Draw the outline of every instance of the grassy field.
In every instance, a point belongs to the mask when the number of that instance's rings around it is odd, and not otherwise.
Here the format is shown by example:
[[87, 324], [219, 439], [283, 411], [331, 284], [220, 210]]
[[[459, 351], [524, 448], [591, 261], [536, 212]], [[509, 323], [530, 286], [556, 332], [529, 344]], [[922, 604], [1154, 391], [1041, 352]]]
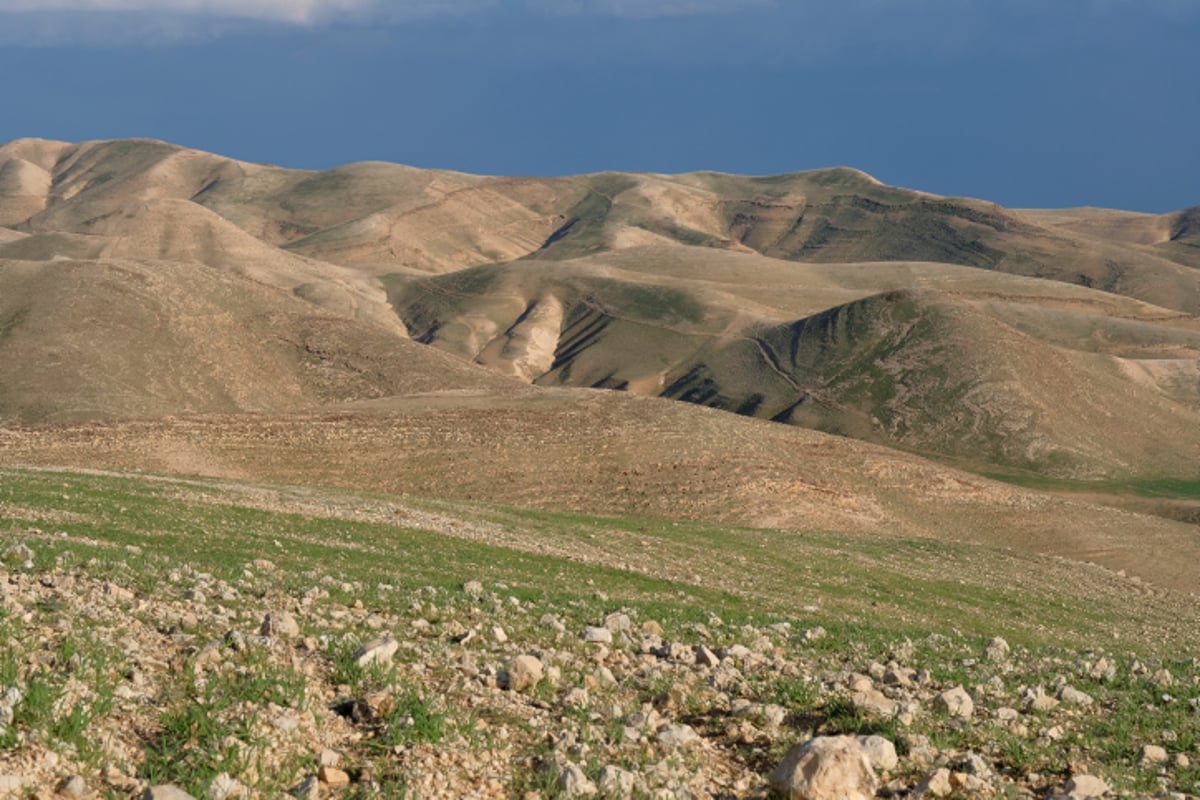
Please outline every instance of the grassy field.
[[275, 561], [297, 588], [311, 570], [324, 569], [344, 580], [412, 587], [457, 585], [470, 578], [505, 582], [524, 595], [558, 603], [575, 596], [583, 586], [596, 586], [625, 603], [678, 606], [682, 613], [807, 622], [878, 630], [882, 637], [953, 631], [976, 636], [1002, 635], [1024, 643], [1089, 647], [1117, 641], [1141, 653], [1191, 645], [1191, 622], [1179, 618], [1180, 607], [1196, 607], [1195, 598], [1152, 589], [1098, 567], [1003, 550], [926, 540], [717, 526], [655, 519], [615, 518], [425, 499], [346, 495], [318, 490], [259, 487], [217, 482], [3, 469], [0, 487], [0, 520], [19, 536], [23, 518], [54, 521], [31, 535], [43, 544], [39, 558], [49, 561], [65, 550], [124, 571], [135, 568], [122, 548], [141, 547], [145, 559], [173, 559], [218, 575], [236, 576], [247, 559], [260, 555]]
[[[881, 734], [896, 742], [903, 763], [889, 774], [894, 786], [914, 786], [932, 767], [965, 752], [983, 753], [999, 786], [1045, 791], [1082, 767], [1137, 795], [1198, 786], [1200, 681], [1193, 641], [1197, 598], [1155, 590], [1090, 565], [932, 541], [739, 528], [528, 510], [479, 504], [202, 480], [9, 468], [0, 470], [0, 549], [12, 583], [39, 599], [14, 614], [11, 594], [0, 614], [0, 628], [12, 646], [0, 660], [0, 688], [15, 688], [20, 699], [0, 731], [0, 773], [46, 750], [116, 798], [148, 783], [177, 782], [198, 796], [231, 779], [266, 797], [315, 773], [320, 742], [335, 745], [353, 782], [345, 797], [445, 796], [455, 779], [481, 796], [560, 795], [556, 766], [568, 755], [598, 781], [606, 760], [660, 785], [682, 785], [692, 774], [729, 782], [739, 797], [758, 785], [789, 744], [815, 733]], [[617, 613], [657, 626], [666, 640], [720, 652], [767, 653], [761, 668], [710, 672], [668, 660], [635, 669], [620, 643], [594, 675], [595, 653], [576, 633]], [[923, 698], [956, 685], [968, 686], [980, 708], [971, 725], [932, 709], [890, 717], [863, 709], [844, 686], [854, 675], [907, 669], [925, 671]], [[561, 674], [520, 702], [468, 676], [532, 647]], [[622, 732], [640, 703], [697, 730], [703, 745], [675, 756]], [[990, 721], [991, 709], [1069, 684], [1095, 698], [1093, 705], [1027, 713], [1015, 728]], [[277, 607], [297, 609], [304, 639], [298, 643], [237, 633]], [[382, 625], [404, 641], [393, 665], [363, 668], [352, 653]], [[736, 694], [777, 722], [737, 722], [729, 698], [710, 683], [735, 676]], [[442, 761], [446, 747], [502, 776], [488, 794], [471, 771]], [[1181, 756], [1164, 768], [1142, 763], [1140, 744], [1161, 742]], [[994, 635], [1008, 639], [1014, 654], [1000, 663], [979, 656]], [[76, 608], [65, 589], [95, 585], [98, 599]], [[150, 655], [129, 644], [140, 631], [163, 652]], [[302, 734], [264, 734], [287, 719], [297, 720]], [[130, 610], [109, 618], [100, 612], [116, 595]], [[143, 674], [140, 700], [130, 707], [129, 676]], [[560, 727], [572, 732], [568, 749], [545, 737]], [[94, 624], [66, 623], [81, 615], [102, 614]], [[1101, 654], [1120, 671], [1098, 674]], [[124, 757], [114, 763], [114, 740], [124, 737]], [[503, 625], [508, 635], [491, 642], [491, 625]]]

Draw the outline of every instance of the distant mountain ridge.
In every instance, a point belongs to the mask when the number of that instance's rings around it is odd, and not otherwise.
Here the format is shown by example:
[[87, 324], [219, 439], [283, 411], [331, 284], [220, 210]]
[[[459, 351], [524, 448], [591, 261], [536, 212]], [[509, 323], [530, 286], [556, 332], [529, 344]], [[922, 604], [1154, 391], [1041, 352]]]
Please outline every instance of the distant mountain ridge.
[[1191, 473], [1200, 445], [1200, 206], [1161, 216], [1095, 209], [1024, 211], [886, 186], [858, 170], [837, 168], [764, 177], [611, 173], [553, 178], [487, 177], [372, 162], [312, 172], [245, 163], [152, 140], [66, 143], [23, 138], [0, 149], [0, 420], [55, 421], [305, 409], [428, 391], [524, 392], [526, 385], [606, 388], [676, 399], [893, 446], [935, 458], [1065, 477]]

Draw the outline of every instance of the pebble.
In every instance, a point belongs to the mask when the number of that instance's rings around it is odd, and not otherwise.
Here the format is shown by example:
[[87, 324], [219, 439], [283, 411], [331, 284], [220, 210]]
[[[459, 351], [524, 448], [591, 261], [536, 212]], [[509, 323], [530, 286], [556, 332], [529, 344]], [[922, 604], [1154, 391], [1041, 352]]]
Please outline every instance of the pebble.
[[321, 782], [331, 787], [341, 787], [350, 784], [350, 776], [344, 771], [335, 767], [329, 766], [322, 766], [318, 773], [318, 777]]
[[934, 700], [934, 707], [944, 711], [952, 716], [964, 719], [971, 719], [974, 713], [974, 703], [972, 699], [962, 686], [957, 686], [937, 695]]
[[659, 728], [656, 737], [663, 746], [669, 748], [680, 748], [685, 747], [699, 740], [699, 735], [691, 726], [684, 724], [666, 724]]
[[260, 633], [264, 636], [276, 636], [289, 638], [298, 636], [301, 632], [299, 625], [289, 612], [285, 610], [269, 612], [264, 618], [260, 627]]
[[587, 626], [584, 632], [583, 639], [585, 642], [607, 644], [613, 642], [613, 633], [609, 628], [601, 627]]
[[352, 658], [358, 666], [363, 667], [373, 664], [382, 664], [391, 663], [395, 654], [399, 648], [399, 642], [391, 635], [371, 640], [360, 647], [353, 653]]
[[1110, 788], [1104, 780], [1092, 775], [1081, 774], [1074, 776], [1067, 781], [1065, 788], [1067, 796], [1074, 800], [1091, 800], [1095, 798], [1101, 798], [1110, 792]]
[[196, 800], [193, 796], [179, 787], [172, 784], [158, 785], [149, 787], [139, 796], [140, 800]]
[[509, 664], [507, 668], [507, 688], [512, 691], [521, 692], [534, 687], [542, 680], [544, 671], [542, 663], [536, 656], [525, 654], [516, 657]]
[[64, 779], [57, 788], [57, 791], [64, 796], [73, 797], [83, 797], [87, 792], [87, 785], [85, 779], [79, 775], [73, 775]]

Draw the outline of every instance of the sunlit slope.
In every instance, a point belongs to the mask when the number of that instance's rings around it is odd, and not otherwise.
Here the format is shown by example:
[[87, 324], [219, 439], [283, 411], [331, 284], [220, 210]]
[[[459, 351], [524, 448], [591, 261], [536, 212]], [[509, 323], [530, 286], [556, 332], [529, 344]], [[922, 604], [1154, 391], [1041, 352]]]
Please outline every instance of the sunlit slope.
[[691, 260], [678, 248], [644, 248], [560, 262], [526, 261], [422, 279], [395, 276], [388, 281], [394, 303], [416, 339], [537, 384], [602, 387], [663, 396], [975, 463], [994, 463], [1077, 477], [1145, 470], [1186, 471], [1195, 459], [1200, 400], [1194, 390], [1200, 346], [1200, 325], [1182, 314], [1081, 287], [938, 264], [810, 265], [690, 248]]
[[209, 411], [279, 411], [345, 400], [450, 388], [475, 388], [502, 385], [504, 380], [397, 335], [393, 328], [329, 313], [288, 293], [235, 274], [196, 263], [126, 261], [0, 261], [0, 419], [38, 421], [156, 416]]
[[550, 509], [745, 524], [781, 529], [855, 531], [883, 537], [916, 536], [1066, 556], [1124, 570], [1160, 585], [1193, 590], [1200, 545], [1193, 526], [1061, 498], [1000, 484], [884, 447], [690, 405], [614, 392], [545, 389], [514, 394], [456, 393], [377, 401], [310, 414], [203, 417], [0, 432], [0, 460], [9, 464], [32, 463], [170, 471], [306, 486], [323, 486]]
[[149, 139], [71, 143], [27, 139], [0, 145], [0, 349], [8, 353], [1, 415], [22, 419], [68, 419], [296, 408], [446, 388], [526, 384], [620, 389], [833, 432], [975, 466], [1027, 469], [1062, 477], [1162, 474], [1193, 477], [1197, 461], [1200, 279], [1196, 209], [1160, 216], [1101, 210], [1031, 211], [889, 187], [854, 169], [837, 168], [764, 177], [609, 173], [551, 178], [481, 176], [368, 162], [315, 173], [246, 163]]
[[485, 177], [377, 163], [354, 164], [319, 173], [243, 163], [146, 139], [69, 144], [22, 139], [0, 148], [0, 224], [31, 232], [89, 234], [100, 221], [134, 204], [166, 199], [187, 200], [209, 208], [264, 243], [369, 272], [407, 270], [440, 273], [527, 256], [560, 259], [640, 245], [673, 243], [761, 253], [776, 258], [809, 262], [928, 261], [966, 265], [1096, 287], [1191, 313], [1200, 310], [1200, 279], [1194, 269], [1194, 212], [1105, 224], [1069, 222], [1031, 212], [1013, 212], [983, 201], [941, 197], [883, 185], [857, 170], [838, 168], [759, 178], [702, 172], [678, 176], [608, 172], [560, 178]]

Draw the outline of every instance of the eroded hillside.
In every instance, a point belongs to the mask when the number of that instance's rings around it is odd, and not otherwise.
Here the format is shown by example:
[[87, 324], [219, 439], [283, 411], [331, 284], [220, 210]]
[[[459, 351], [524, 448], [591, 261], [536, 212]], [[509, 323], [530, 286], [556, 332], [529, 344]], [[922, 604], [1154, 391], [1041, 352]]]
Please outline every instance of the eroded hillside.
[[157, 417], [174, 414], [291, 411], [432, 391], [486, 391], [498, 396], [559, 387], [597, 387], [670, 398], [891, 446], [978, 470], [1072, 479], [1193, 478], [1200, 448], [1200, 270], [1196, 269], [1196, 209], [1160, 216], [1106, 210], [1024, 211], [882, 185], [866, 174], [845, 167], [766, 177], [610, 173], [552, 178], [486, 177], [378, 163], [356, 164], [316, 173], [245, 163], [146, 139], [79, 143], [19, 140], [0, 149], [0, 416], [23, 423]]

